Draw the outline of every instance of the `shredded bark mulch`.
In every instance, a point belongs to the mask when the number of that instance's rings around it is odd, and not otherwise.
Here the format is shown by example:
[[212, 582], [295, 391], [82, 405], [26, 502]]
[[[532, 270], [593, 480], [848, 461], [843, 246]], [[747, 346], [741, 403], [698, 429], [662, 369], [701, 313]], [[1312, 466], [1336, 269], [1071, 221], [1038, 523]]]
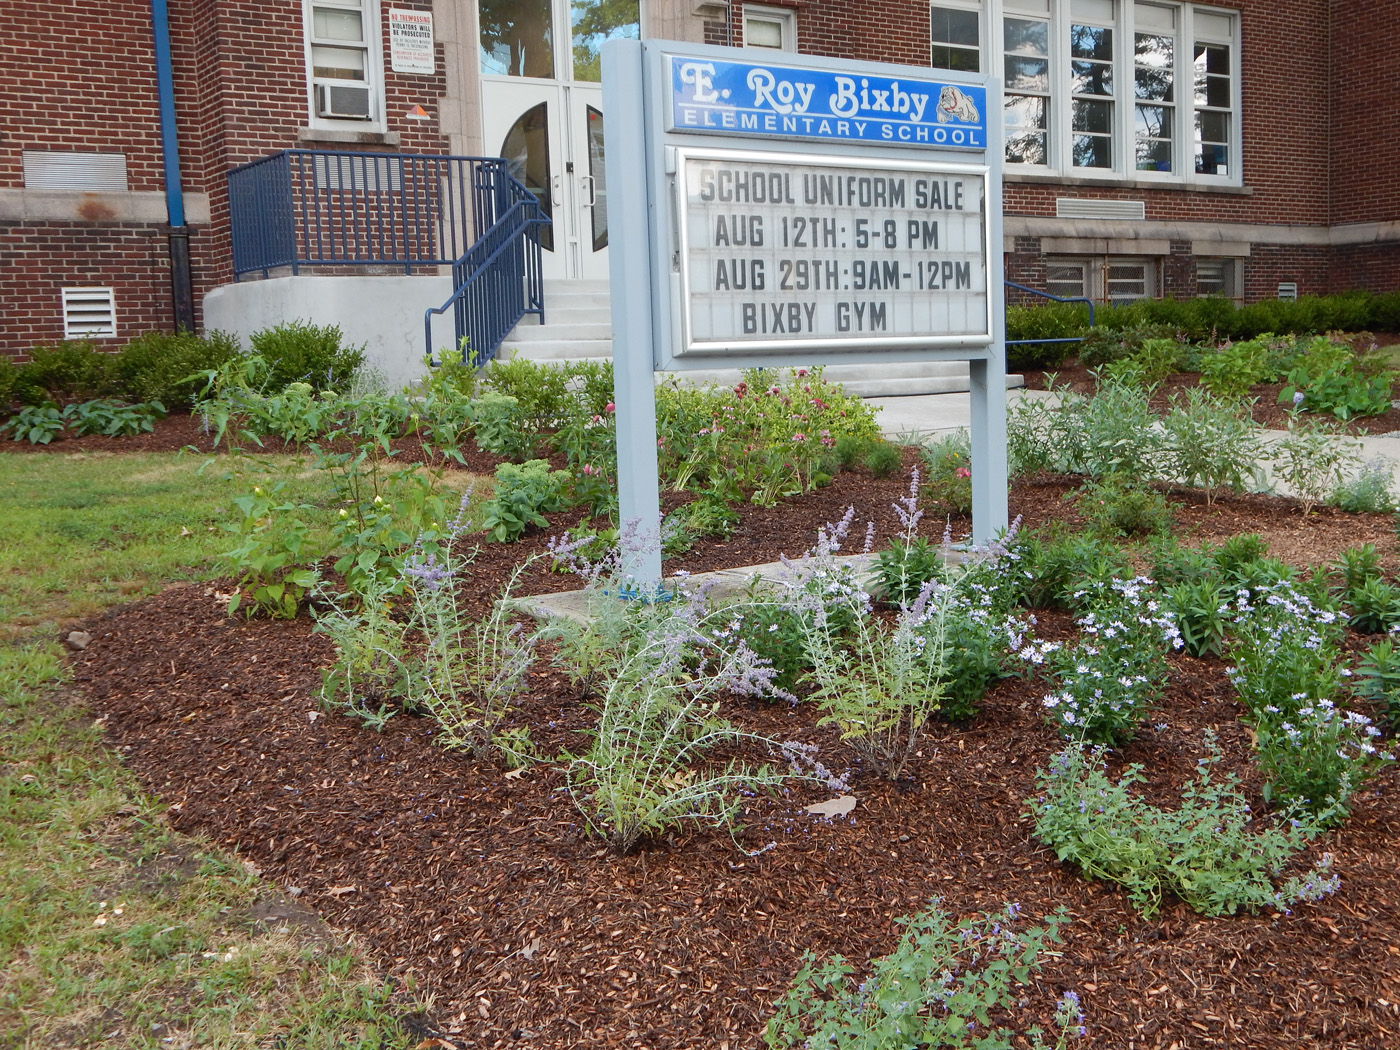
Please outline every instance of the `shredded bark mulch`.
[[[969, 724], [936, 726], [911, 779], [894, 785], [869, 774], [810, 707], [729, 699], [722, 713], [759, 733], [818, 744], [828, 767], [851, 770], [857, 807], [848, 818], [818, 819], [803, 810], [831, 794], [813, 786], [751, 799], [737, 841], [722, 833], [682, 831], [621, 857], [587, 834], [558, 764], [544, 761], [518, 776], [436, 747], [430, 722], [401, 714], [378, 733], [319, 705], [320, 672], [333, 652], [305, 618], [287, 623], [227, 618], [218, 588], [182, 585], [93, 621], [90, 647], [75, 656], [77, 681], [112, 742], [150, 790], [170, 805], [170, 822], [230, 846], [337, 926], [355, 931], [386, 973], [414, 976], [434, 994], [440, 1035], [460, 1047], [620, 1047], [737, 1049], [760, 1046], [762, 1027], [807, 951], [844, 954], [858, 965], [893, 948], [905, 917], [937, 898], [959, 917], [1017, 902], [1032, 919], [1066, 908], [1066, 942], [1038, 977], [1023, 1019], [1047, 1023], [1060, 992], [1073, 988], [1085, 1001], [1090, 1046], [1163, 1050], [1174, 1047], [1381, 1048], [1400, 1044], [1400, 772], [1387, 769], [1358, 802], [1350, 824], [1320, 840], [1301, 866], [1330, 850], [1344, 882], [1340, 894], [1295, 912], [1204, 920], [1170, 899], [1152, 922], [1139, 918], [1118, 888], [1081, 879], [1032, 839], [1027, 800], [1036, 795], [1035, 772], [1060, 745], [1039, 711], [1045, 683], [1011, 678], [996, 685]], [[1193, 772], [1207, 726], [1218, 730], [1229, 770], [1240, 774], [1255, 805], [1262, 803], [1240, 710], [1219, 661], [1176, 657], [1162, 710], [1115, 762], [1146, 764], [1152, 797], [1167, 800]], [[798, 555], [820, 525], [852, 505], [887, 538], [897, 526], [890, 506], [908, 482], [856, 473], [773, 511], [749, 507], [731, 539], [705, 542], [667, 567], [699, 571]], [[1206, 505], [1198, 496], [1177, 494], [1179, 532], [1209, 543], [1239, 531], [1264, 534], [1273, 552], [1303, 565], [1329, 561], [1348, 545], [1375, 541], [1393, 565], [1397, 546], [1390, 518], [1322, 511], [1304, 519], [1293, 502], [1253, 496]], [[544, 653], [517, 717], [545, 756], [581, 747], [594, 714]], [[515, 545], [484, 546], [466, 583], [468, 603], [486, 603], [521, 556], [543, 548], [543, 533]], [[1043, 478], [1014, 488], [1012, 508], [1030, 523], [1075, 519], [1068, 479]], [[525, 592], [576, 586], [540, 561], [522, 586]], [[1041, 630], [1050, 636], [1070, 629], [1065, 614], [1041, 614]]]

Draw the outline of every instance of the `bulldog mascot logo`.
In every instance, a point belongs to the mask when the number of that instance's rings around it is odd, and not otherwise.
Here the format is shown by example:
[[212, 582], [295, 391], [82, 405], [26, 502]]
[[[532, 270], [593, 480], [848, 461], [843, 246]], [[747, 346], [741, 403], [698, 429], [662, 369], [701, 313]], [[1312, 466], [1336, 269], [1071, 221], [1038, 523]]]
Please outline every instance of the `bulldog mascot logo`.
[[944, 85], [941, 90], [938, 103], [938, 124], [945, 124], [954, 120], [976, 124], [980, 119], [978, 108], [969, 96], [953, 85]]

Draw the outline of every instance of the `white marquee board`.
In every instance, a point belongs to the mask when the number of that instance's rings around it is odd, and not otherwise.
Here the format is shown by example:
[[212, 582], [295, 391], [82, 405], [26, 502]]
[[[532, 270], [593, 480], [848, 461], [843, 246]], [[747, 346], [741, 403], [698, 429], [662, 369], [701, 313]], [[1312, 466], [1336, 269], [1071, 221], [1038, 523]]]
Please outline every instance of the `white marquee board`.
[[[658, 508], [653, 372], [722, 367], [785, 367], [879, 361], [967, 360], [972, 376], [974, 538], [982, 542], [1006, 525], [1005, 384], [1001, 242], [1000, 86], [993, 78], [928, 69], [659, 41], [613, 41], [602, 49], [621, 516], [624, 522], [653, 522]], [[660, 551], [630, 559], [630, 573], [649, 587], [660, 579]]]

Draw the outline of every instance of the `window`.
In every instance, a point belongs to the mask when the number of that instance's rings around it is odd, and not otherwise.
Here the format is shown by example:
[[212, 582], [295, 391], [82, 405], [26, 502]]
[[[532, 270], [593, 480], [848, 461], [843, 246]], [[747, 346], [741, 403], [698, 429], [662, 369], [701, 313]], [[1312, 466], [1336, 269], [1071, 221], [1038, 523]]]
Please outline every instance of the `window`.
[[1202, 296], [1216, 295], [1234, 299], [1241, 297], [1239, 275], [1240, 265], [1237, 259], [1215, 259], [1197, 258], [1196, 265], [1197, 295]]
[[1003, 82], [1005, 155], [1008, 171], [1027, 170], [1105, 178], [1239, 183], [1239, 16], [1220, 9], [1172, 0], [939, 0], [930, 5], [930, 64], [937, 69], [996, 72]]
[[374, 122], [378, 120], [377, 84], [381, 82], [375, 0], [308, 0], [306, 15], [308, 65], [311, 77], [313, 119], [319, 126], [328, 127], [342, 121]]
[[797, 50], [795, 17], [792, 11], [779, 8], [766, 8], [745, 4], [743, 10], [743, 47], [787, 51]]
[[980, 72], [980, 13], [976, 10], [935, 5], [931, 9], [931, 66], [935, 68], [975, 73]]
[[1097, 301], [1124, 303], [1156, 296], [1156, 266], [1149, 260], [1109, 256], [1090, 259], [1069, 259], [1051, 258], [1047, 263], [1045, 291], [1062, 298], [1088, 297]]

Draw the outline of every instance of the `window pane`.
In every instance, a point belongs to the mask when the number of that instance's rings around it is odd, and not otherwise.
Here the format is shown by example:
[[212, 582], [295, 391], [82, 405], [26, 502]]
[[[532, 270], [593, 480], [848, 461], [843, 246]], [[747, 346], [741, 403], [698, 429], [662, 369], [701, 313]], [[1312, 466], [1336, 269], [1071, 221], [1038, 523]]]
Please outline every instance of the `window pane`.
[[774, 49], [781, 49], [783, 44], [781, 23], [768, 19], [747, 19], [745, 23], [744, 42], [746, 46]]
[[976, 73], [980, 71], [980, 51], [937, 44], [932, 46], [931, 66], [935, 68]]
[[1107, 102], [1077, 100], [1073, 101], [1073, 130], [1106, 134], [1111, 132], [1112, 104]]
[[571, 8], [572, 51], [573, 76], [577, 80], [595, 82], [601, 81], [600, 47], [606, 41], [612, 39], [639, 39], [640, 33], [639, 0], [573, 0]]
[[1049, 67], [1048, 60], [1013, 56], [1007, 56], [1005, 60], [1005, 91], [1049, 91]]
[[1147, 277], [1146, 266], [1139, 264], [1108, 265], [1106, 275], [1106, 287], [1107, 297], [1111, 300], [1144, 298], [1147, 294]]
[[365, 51], [358, 49], [312, 46], [313, 76], [334, 79], [365, 81]]
[[[503, 139], [500, 156], [505, 159], [509, 174], [523, 184], [536, 197], [544, 217], [552, 218], [551, 170], [548, 143], [549, 138], [547, 103], [540, 103], [520, 116]], [[553, 251], [553, 226], [539, 227], [539, 238], [544, 250]]]
[[1095, 26], [1072, 25], [1070, 37], [1072, 57], [1106, 60], [1112, 60], [1112, 29]]
[[1048, 56], [1048, 23], [1041, 21], [1035, 21], [1012, 18], [1005, 18], [1004, 25], [1005, 51], [1040, 56]]
[[313, 35], [319, 39], [360, 42], [364, 39], [360, 12], [317, 7], [313, 11]]
[[980, 47], [978, 12], [971, 11], [935, 8], [932, 11], [932, 38], [935, 42], [956, 44], [968, 47]]
[[1230, 82], [1228, 78], [1210, 76], [1206, 78], [1203, 98], [1200, 84], [1197, 88], [1197, 103], [1213, 107], [1226, 108], [1230, 107]]
[[1228, 151], [1226, 145], [1198, 143], [1195, 164], [1197, 173], [1228, 177], [1230, 173], [1228, 163]]
[[1136, 131], [1138, 135], [1157, 138], [1171, 138], [1173, 134], [1172, 123], [1173, 109], [1168, 107], [1150, 106], [1136, 106]]
[[1112, 65], [1073, 59], [1072, 64], [1071, 90], [1075, 94], [1088, 94], [1108, 96], [1113, 95], [1112, 78]]
[[586, 110], [588, 133], [588, 151], [589, 173], [593, 180], [594, 204], [592, 208], [592, 238], [594, 251], [599, 251], [608, 246], [608, 235], [605, 150], [602, 112], [589, 105]]
[[1105, 136], [1074, 135], [1072, 146], [1073, 163], [1075, 167], [1096, 168], [1112, 168], [1111, 140]]
[[1006, 127], [1042, 129], [1046, 128], [1046, 99], [1038, 96], [1009, 96], [1004, 99], [1004, 117]]
[[1205, 111], [1197, 113], [1197, 125], [1198, 135], [1203, 141], [1218, 143], [1227, 143], [1229, 139], [1229, 114]]
[[1046, 290], [1051, 294], [1065, 298], [1085, 296], [1085, 281], [1086, 267], [1082, 264], [1051, 264], [1047, 266]]
[[1158, 101], [1173, 101], [1172, 75], [1170, 71], [1140, 68], [1135, 69], [1135, 94], [1137, 98]]
[[1049, 162], [1046, 144], [1046, 134], [1042, 132], [1028, 132], [1030, 133], [1008, 134], [1006, 138], [1006, 162], [1012, 164], [1045, 165]]
[[1229, 47], [1220, 45], [1198, 45], [1198, 56], [1201, 48], [1204, 50], [1205, 72], [1220, 75], [1229, 75], [1231, 71], [1229, 57]]
[[1174, 42], [1172, 37], [1139, 33], [1135, 38], [1135, 62], [1140, 66], [1168, 70], [1172, 68], [1174, 60]]
[[1168, 140], [1139, 138], [1135, 146], [1135, 162], [1138, 170], [1168, 172], [1172, 171], [1171, 154], [1172, 143]]
[[482, 72], [487, 74], [548, 78], [555, 76], [552, 46], [551, 0], [478, 0]]

